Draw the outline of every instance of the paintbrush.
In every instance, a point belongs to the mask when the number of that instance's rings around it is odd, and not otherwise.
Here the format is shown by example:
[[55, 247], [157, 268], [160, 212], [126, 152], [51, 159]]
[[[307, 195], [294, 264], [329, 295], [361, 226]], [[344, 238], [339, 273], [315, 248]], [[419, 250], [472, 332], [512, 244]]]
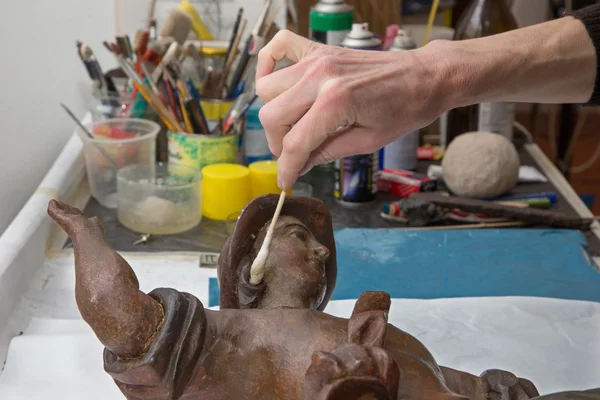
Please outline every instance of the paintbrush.
[[164, 56], [163, 56], [161, 61], [152, 74], [150, 78], [154, 83], [158, 82], [166, 67], [166, 66], [175, 61], [178, 57], [179, 52], [180, 48], [179, 44], [177, 42], [173, 42], [169, 47]]
[[151, 22], [149, 33], [149, 38], [153, 41], [158, 40], [157, 21], [154, 17]]
[[263, 37], [266, 38], [268, 37], [271, 30], [275, 22], [275, 20], [280, 12], [282, 8], [285, 4], [285, 0], [280, 0], [276, 7], [274, 11], [265, 22], [263, 31], [261, 32]]
[[193, 125], [192, 125], [185, 103], [189, 96], [186, 89], [184, 83], [178, 80], [177, 83], [178, 94], [180, 105], [181, 112], [183, 117], [184, 127], [186, 128], [185, 132], [190, 133], [194, 133]]
[[227, 78], [231, 69], [233, 62], [235, 59], [236, 51], [238, 47], [240, 42], [247, 23], [247, 19], [243, 19], [240, 25], [240, 27], [232, 46], [231, 47], [228, 59], [225, 60], [225, 66], [224, 66], [220, 82], [219, 81], [218, 92], [219, 96], [221, 97], [226, 84]]
[[150, 87], [144, 83], [142, 79], [137, 73], [134, 66], [132, 65], [130, 60], [128, 60], [121, 55], [116, 57], [117, 61], [123, 70], [129, 77], [132, 80], [135, 87], [146, 100], [167, 126], [170, 129], [180, 132], [184, 131], [179, 122], [158, 96], [154, 93]]
[[431, 7], [430, 13], [426, 27], [426, 29], [424, 39], [423, 46], [426, 46], [429, 42], [431, 33], [435, 20], [437, 13], [437, 12], [439, 5], [439, 0], [433, 0], [433, 3]]
[[156, 84], [150, 79], [149, 78], [151, 74], [150, 73], [147, 67], [147, 63], [140, 63], [140, 68], [144, 76], [148, 78], [148, 82], [151, 89], [157, 94], [161, 93], [160, 92]]
[[273, 233], [284, 203], [285, 202], [286, 192], [282, 190], [273, 218], [267, 231], [266, 235], [259, 252], [252, 264], [250, 270], [250, 284], [255, 286], [260, 284], [263, 280], [266, 263], [268, 256], [270, 243], [272, 239]]
[[[250, 101], [246, 102], [242, 99], [238, 104], [234, 104], [228, 114], [224, 119], [223, 126], [221, 131], [221, 135], [228, 135], [233, 128], [235, 124], [243, 117], [252, 105], [257, 99], [258, 95], [254, 94]], [[238, 99], [243, 98], [247, 96], [239, 96]]]
[[234, 25], [226, 54], [224, 58], [226, 60], [229, 58], [230, 54], [234, 47], [233, 46], [239, 30], [244, 10], [243, 8], [240, 8], [237, 15]]
[[[61, 103], [62, 107], [83, 132], [92, 140], [96, 140], [95, 136], [85, 127], [69, 108], [65, 105]], [[94, 142], [92, 142], [95, 147], [99, 150], [115, 169], [119, 168], [118, 166], [106, 152], [101, 146]]]
[[152, 22], [154, 18], [155, 9], [157, 0], [149, 0], [148, 8], [148, 12], [146, 20], [146, 25], [144, 31], [141, 32], [139, 39], [137, 42], [136, 51], [137, 56], [140, 57], [146, 53], [150, 35], [150, 31], [152, 26]]
[[252, 33], [248, 38], [245, 44], [244, 49], [241, 54], [236, 68], [232, 75], [230, 82], [230, 95], [239, 84], [246, 69], [249, 61], [251, 57], [251, 53], [253, 49], [253, 43], [260, 35], [266, 18], [271, 6], [271, 0], [266, 0], [260, 15], [253, 29]]
[[266, 0], [263, 6], [263, 8], [255, 25], [252, 34], [252, 36], [256, 37], [257, 36], [261, 36], [262, 31], [263, 31], [266, 19], [269, 12], [272, 4], [272, 0]]
[[117, 46], [119, 47], [120, 53], [124, 55], [128, 58], [132, 58], [132, 53], [130, 52], [130, 48], [127, 42], [127, 40], [125, 36], [117, 36], [116, 38]]
[[109, 52], [114, 53], [113, 50], [113, 49], [110, 44], [106, 41], [103, 41], [103, 44], [104, 46]]
[[193, 28], [193, 20], [188, 14], [178, 9], [173, 9], [165, 21], [160, 32], [160, 37], [171, 37], [182, 46], [184, 44]]
[[187, 47], [187, 52], [189, 56], [193, 59], [196, 67], [196, 72], [200, 81], [204, 81], [205, 79], [206, 71], [204, 63], [204, 60], [202, 56], [198, 51], [195, 45], [191, 43]]
[[91, 79], [96, 83], [99, 88], [105, 92], [107, 91], [107, 86], [102, 69], [91, 48], [78, 40], [76, 43], [78, 50], [78, 54], [83, 62], [86, 68]]
[[203, 133], [208, 134], [208, 124], [201, 106], [201, 98], [200, 94], [198, 90], [191, 79], [187, 77], [187, 86], [189, 94], [194, 101], [196, 107], [192, 107], [195, 113], [197, 112], [197, 116], [200, 118], [198, 122], [201, 127], [200, 131]]
[[164, 82], [166, 92], [169, 103], [169, 105], [173, 113], [178, 120], [181, 120], [182, 116], [181, 116], [177, 105], [178, 103], [178, 99], [176, 99], [176, 97], [175, 92], [171, 83], [168, 79], [166, 79], [162, 82]]
[[186, 101], [186, 107], [192, 121], [192, 125], [194, 126], [194, 133], [205, 135], [210, 135], [206, 121], [204, 116], [201, 110], [201, 106], [192, 98]]
[[162, 42], [158, 41], [153, 41], [147, 48], [143, 56], [139, 59], [141, 63], [150, 63], [154, 67], [158, 66], [161, 62], [165, 53], [166, 48]]

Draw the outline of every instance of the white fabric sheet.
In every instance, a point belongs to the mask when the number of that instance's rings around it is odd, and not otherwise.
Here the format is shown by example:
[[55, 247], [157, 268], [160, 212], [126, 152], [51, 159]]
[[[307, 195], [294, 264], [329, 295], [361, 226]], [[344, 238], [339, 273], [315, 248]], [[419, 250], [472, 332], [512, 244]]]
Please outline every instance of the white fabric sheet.
[[[466, 299], [422, 300], [394, 300], [390, 316], [390, 322], [420, 339], [432, 352], [440, 364], [476, 374], [490, 368], [505, 369], [533, 380], [542, 394], [567, 390], [600, 388], [600, 303], [532, 298], [474, 298]], [[80, 320], [34, 319], [26, 332], [12, 341], [5, 370], [0, 377], [0, 399], [7, 400], [95, 400], [124, 399], [102, 367], [102, 347], [88, 327]], [[349, 317], [355, 301], [334, 301], [326, 310], [333, 315]]]

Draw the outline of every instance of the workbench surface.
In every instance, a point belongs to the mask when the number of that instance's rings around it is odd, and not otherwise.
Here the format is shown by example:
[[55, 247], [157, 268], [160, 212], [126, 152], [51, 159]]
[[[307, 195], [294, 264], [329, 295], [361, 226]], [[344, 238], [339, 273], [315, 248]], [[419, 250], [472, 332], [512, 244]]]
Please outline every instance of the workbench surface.
[[[105, 227], [107, 240], [117, 251], [136, 252], [175, 252], [179, 251], [188, 252], [209, 252], [218, 253], [231, 232], [232, 224], [203, 218], [201, 224], [189, 231], [179, 235], [155, 237], [147, 244], [135, 246], [132, 244], [139, 239], [141, 235], [131, 232], [117, 222], [116, 211], [105, 208], [92, 198], [88, 203], [84, 211], [86, 216], [98, 216]], [[327, 205], [332, 215], [335, 230], [347, 228], [400, 228], [405, 226], [397, 222], [386, 220], [380, 217], [380, 212], [382, 204], [397, 200], [398, 198], [384, 193], [378, 195], [375, 202], [350, 208], [342, 205], [332, 197], [334, 183], [333, 168], [329, 166], [322, 166], [314, 169], [306, 176], [301, 178], [301, 181], [310, 183], [313, 187], [313, 196], [322, 199]], [[550, 182], [544, 183], [518, 184], [510, 194], [515, 194], [549, 192], [556, 192], [559, 200], [552, 210], [572, 216], [578, 216], [576, 211], [567, 200], [564, 194]], [[587, 234], [589, 251], [592, 256], [600, 256], [600, 240], [592, 234]], [[545, 172], [525, 149], [521, 148], [520, 153], [522, 165], [536, 166], [543, 174]], [[420, 161], [416, 172], [425, 173], [431, 162], [425, 161]], [[70, 242], [65, 245], [70, 246]]]

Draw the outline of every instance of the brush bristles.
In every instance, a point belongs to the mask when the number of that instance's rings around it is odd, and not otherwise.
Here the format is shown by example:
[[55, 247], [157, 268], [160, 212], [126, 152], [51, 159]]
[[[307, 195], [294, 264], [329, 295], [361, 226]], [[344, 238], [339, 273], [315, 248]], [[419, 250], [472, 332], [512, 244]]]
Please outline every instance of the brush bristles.
[[154, 41], [149, 44], [148, 48], [160, 55], [162, 56], [164, 55], [166, 51], [166, 47], [162, 42], [158, 41]]
[[171, 37], [180, 44], [184, 44], [193, 28], [193, 20], [188, 14], [178, 9], [174, 9], [166, 19], [160, 32], [160, 37]]
[[91, 59], [94, 55], [92, 49], [88, 46], [84, 44], [82, 44], [79, 49], [82, 60], [87, 61]]

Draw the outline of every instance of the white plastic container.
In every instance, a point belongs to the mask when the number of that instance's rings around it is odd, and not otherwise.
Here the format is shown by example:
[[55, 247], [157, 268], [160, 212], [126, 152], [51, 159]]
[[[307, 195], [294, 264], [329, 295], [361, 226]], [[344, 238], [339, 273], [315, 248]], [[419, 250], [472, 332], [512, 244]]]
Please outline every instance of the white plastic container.
[[118, 207], [117, 214], [119, 222], [132, 231], [144, 234], [165, 235], [176, 234], [190, 230], [201, 222], [201, 172], [193, 168], [178, 164], [165, 164], [159, 163], [155, 165], [134, 165], [121, 169], [117, 175], [118, 187]]
[[383, 169], [412, 170], [416, 169], [418, 161], [417, 157], [420, 135], [420, 131], [414, 131], [396, 140], [384, 148], [384, 158]]
[[91, 138], [79, 127], [76, 132], [83, 142], [86, 168], [91, 195], [102, 205], [108, 208], [117, 208], [117, 173], [119, 169], [133, 164], [150, 166], [156, 163], [156, 139], [161, 127], [156, 123], [148, 120], [138, 119], [110, 119], [105, 121], [88, 124], [86, 128], [95, 138]]

